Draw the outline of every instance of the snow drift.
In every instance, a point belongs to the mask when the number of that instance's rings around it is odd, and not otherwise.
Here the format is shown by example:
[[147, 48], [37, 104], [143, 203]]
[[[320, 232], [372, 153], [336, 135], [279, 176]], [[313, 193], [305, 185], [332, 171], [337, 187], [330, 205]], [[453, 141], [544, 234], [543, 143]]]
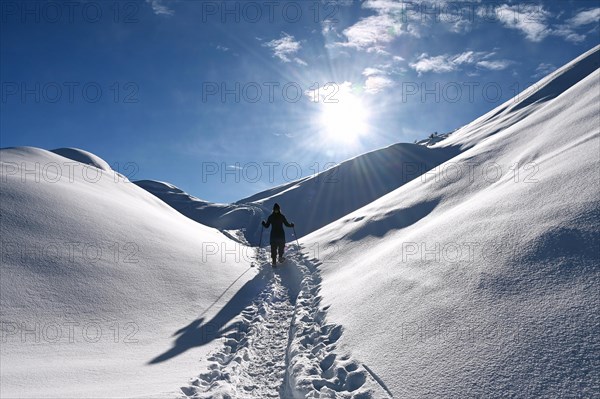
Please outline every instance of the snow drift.
[[[0, 154], [2, 188], [0, 196], [2, 261], [1, 268], [1, 393], [1, 397], [163, 397], [176, 395], [182, 382], [197, 374], [197, 361], [214, 346], [216, 337], [245, 304], [229, 301], [254, 275], [240, 246], [214, 229], [195, 223], [110, 169], [103, 160], [82, 150], [57, 150], [52, 152], [28, 147], [1, 149]], [[220, 256], [225, 248], [230, 251], [225, 259]]]
[[596, 47], [535, 85], [526, 96], [516, 97], [453, 134], [433, 147], [460, 146], [464, 152], [379, 199], [300, 240], [321, 259], [323, 305], [329, 306], [328, 319], [345, 327], [339, 346], [367, 363], [384, 380], [396, 398], [441, 397], [594, 397], [598, 395], [600, 341], [598, 335], [600, 296], [599, 254], [600, 132], [600, 73], [598, 69], [600, 47]]

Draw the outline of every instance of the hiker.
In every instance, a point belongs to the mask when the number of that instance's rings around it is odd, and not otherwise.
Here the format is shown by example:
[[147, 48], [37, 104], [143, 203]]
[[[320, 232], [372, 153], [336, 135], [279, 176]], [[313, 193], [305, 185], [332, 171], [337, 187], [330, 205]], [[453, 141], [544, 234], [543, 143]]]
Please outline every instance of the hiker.
[[270, 236], [271, 255], [274, 268], [276, 264], [277, 252], [279, 255], [279, 261], [281, 262], [284, 260], [283, 255], [285, 242], [286, 244], [285, 233], [283, 227], [284, 223], [286, 227], [294, 227], [294, 223], [289, 223], [284, 215], [281, 213], [279, 204], [275, 203], [273, 206], [273, 211], [269, 216], [266, 222], [262, 220], [262, 225], [266, 228], [272, 225]]

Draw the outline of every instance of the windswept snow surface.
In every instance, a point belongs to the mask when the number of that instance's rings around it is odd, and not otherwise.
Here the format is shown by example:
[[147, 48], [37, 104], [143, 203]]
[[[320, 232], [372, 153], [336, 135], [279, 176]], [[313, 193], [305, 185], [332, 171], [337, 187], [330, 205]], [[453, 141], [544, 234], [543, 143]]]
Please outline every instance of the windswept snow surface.
[[321, 293], [331, 322], [345, 327], [337, 346], [365, 362], [386, 384], [396, 398], [600, 397], [600, 290], [600, 226], [600, 96], [599, 47], [594, 48], [533, 87], [526, 96], [518, 97], [461, 129], [432, 147], [460, 146], [465, 152], [383, 197], [300, 240], [323, 264]]
[[[219, 343], [216, 338], [246, 304], [243, 297], [237, 303], [230, 300], [256, 272], [250, 268], [242, 247], [214, 229], [193, 222], [113, 171], [99, 158], [79, 150], [49, 152], [33, 147], [0, 149], [1, 175], [0, 210], [1, 214], [0, 323], [2, 338], [0, 345], [1, 397], [176, 397], [183, 380], [198, 374], [199, 361]], [[222, 250], [230, 250], [228, 257], [221, 258]]]

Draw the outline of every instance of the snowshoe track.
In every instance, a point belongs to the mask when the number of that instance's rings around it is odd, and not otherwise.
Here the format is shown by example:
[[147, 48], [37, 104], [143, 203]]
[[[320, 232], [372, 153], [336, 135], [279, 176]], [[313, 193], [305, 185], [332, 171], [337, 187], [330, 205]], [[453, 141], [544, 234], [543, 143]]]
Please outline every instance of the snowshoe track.
[[[361, 399], [391, 397], [363, 366], [348, 355], [340, 356], [335, 352], [336, 344], [342, 333], [342, 326], [326, 323], [326, 308], [321, 308], [319, 292], [321, 280], [315, 260], [311, 261], [301, 254], [288, 255], [283, 268], [297, 268], [301, 276], [299, 291], [296, 297], [281, 279], [290, 278], [274, 269], [269, 284], [240, 315], [232, 331], [222, 337], [223, 346], [208, 357], [208, 370], [192, 380], [189, 386], [181, 388], [185, 398], [206, 399], [322, 398]], [[270, 261], [265, 254], [260, 254], [261, 267], [271, 269]]]

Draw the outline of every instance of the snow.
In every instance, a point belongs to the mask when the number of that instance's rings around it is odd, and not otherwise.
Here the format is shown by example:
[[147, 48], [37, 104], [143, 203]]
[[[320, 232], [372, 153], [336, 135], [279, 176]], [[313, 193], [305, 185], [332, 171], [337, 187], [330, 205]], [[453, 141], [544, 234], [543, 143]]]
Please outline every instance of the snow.
[[[197, 374], [198, 361], [217, 343], [210, 334], [204, 337], [205, 345], [200, 342], [177, 342], [173, 336], [175, 331], [202, 317], [209, 321], [252, 276], [253, 272], [239, 245], [214, 229], [192, 222], [153, 196], [106, 168], [105, 161], [90, 156], [101, 169], [74, 162], [53, 152], [32, 148], [1, 149], [2, 185], [0, 206], [2, 247], [1, 310], [2, 333], [1, 354], [1, 397], [130, 397], [155, 395], [159, 397], [178, 395], [181, 382]], [[226, 248], [240, 254], [237, 260], [230, 254], [225, 265], [215, 248]], [[168, 361], [150, 364], [153, 359], [170, 350], [175, 343], [177, 349]], [[236, 314], [228, 314], [220, 321], [226, 326]], [[84, 151], [55, 151], [73, 156]]]
[[[114, 171], [99, 157], [78, 149], [44, 150], [28, 147], [0, 149], [2, 187], [0, 200], [2, 248], [1, 289], [1, 396], [38, 397], [338, 398], [509, 397], [600, 397], [599, 338], [600, 180], [599, 45], [556, 71], [520, 95], [454, 132], [414, 144], [398, 144], [345, 161], [324, 172], [276, 187], [231, 204], [216, 204], [193, 197], [169, 183], [148, 180], [132, 183]], [[287, 261], [272, 269], [265, 249], [249, 248], [244, 242], [257, 243], [259, 224], [277, 201], [290, 221], [296, 222], [301, 249], [288, 234]], [[63, 330], [59, 340], [52, 334], [58, 325]], [[73, 341], [64, 336], [73, 325]], [[97, 326], [103, 335], [93, 343]]]
[[108, 163], [99, 157], [87, 151], [75, 148], [61, 148], [55, 149], [50, 151], [64, 157], [84, 164], [93, 166], [103, 171], [108, 172], [112, 170]]
[[423, 145], [400, 143], [391, 146], [364, 154], [335, 165], [323, 172], [264, 191], [238, 201], [233, 204], [216, 204], [200, 200], [169, 184], [146, 180], [133, 182], [147, 190], [193, 220], [223, 230], [243, 230], [245, 238], [251, 244], [258, 245], [260, 238], [260, 221], [265, 220], [276, 202], [283, 206], [282, 211], [290, 221], [303, 220], [296, 226], [296, 233], [301, 237], [326, 225], [386, 194], [459, 153], [458, 147], [447, 147], [434, 149]]
[[[544, 98], [502, 106], [433, 146], [460, 145], [466, 150], [422, 178], [415, 179], [387, 195], [300, 240], [307, 248], [331, 248], [321, 268], [323, 304], [329, 306], [328, 317], [345, 328], [339, 344], [361, 359], [385, 381], [395, 397], [593, 397], [599, 394], [598, 354], [599, 260], [600, 126], [598, 109], [600, 89], [597, 47], [543, 81]], [[584, 71], [576, 82], [571, 71]], [[499, 167], [503, 173], [497, 179], [492, 172]], [[519, 175], [509, 169], [518, 162]], [[450, 174], [458, 166], [463, 173]], [[571, 86], [564, 86], [566, 73]]]
[[336, 344], [342, 333], [342, 326], [327, 322], [325, 310], [320, 307], [321, 299], [319, 293], [321, 280], [315, 259], [310, 259], [295, 249], [281, 266], [271, 269], [268, 253], [260, 251], [259, 261], [263, 266], [255, 278], [259, 283], [260, 291], [251, 303], [241, 312], [242, 318], [231, 332], [226, 333], [223, 347], [209, 356], [207, 370], [182, 389], [184, 396], [197, 399], [220, 398], [336, 398], [344, 399], [357, 398], [390, 398], [389, 393], [366, 366], [361, 364], [349, 354], [338, 355]]

